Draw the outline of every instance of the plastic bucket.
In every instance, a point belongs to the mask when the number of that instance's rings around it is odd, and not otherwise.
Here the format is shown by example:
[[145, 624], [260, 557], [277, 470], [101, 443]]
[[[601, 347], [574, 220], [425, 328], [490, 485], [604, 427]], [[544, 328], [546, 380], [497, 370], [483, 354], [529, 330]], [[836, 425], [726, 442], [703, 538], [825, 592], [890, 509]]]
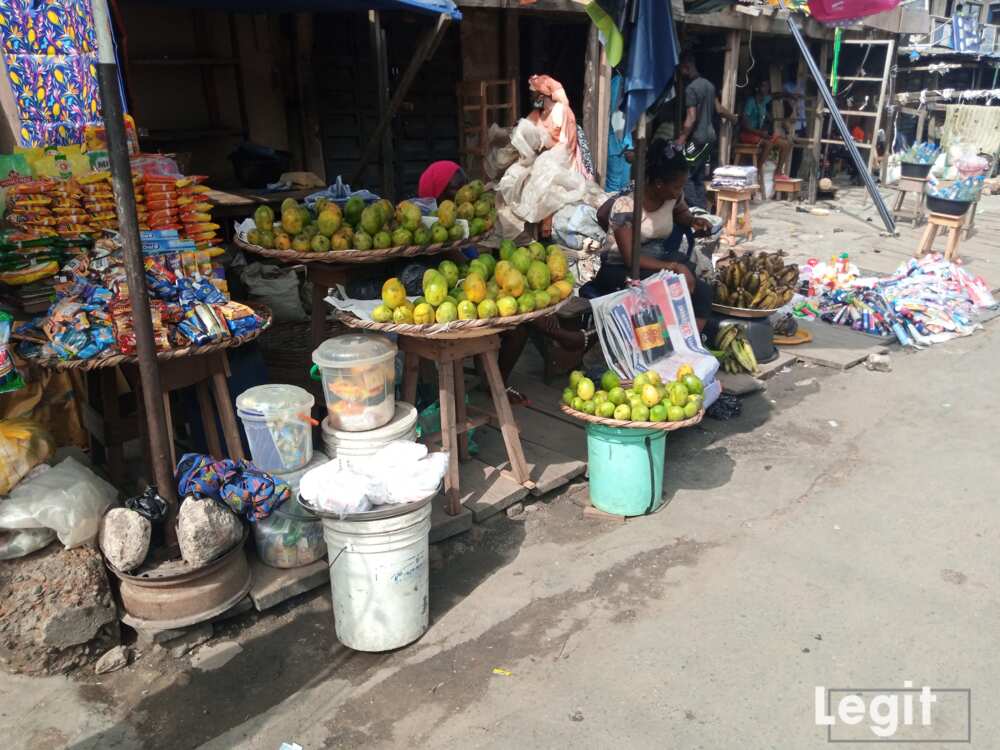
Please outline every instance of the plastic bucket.
[[303, 389], [290, 385], [272, 384], [253, 387], [244, 392], [236, 399], [237, 413], [244, 427], [253, 462], [261, 470], [274, 473], [292, 472], [308, 464], [312, 457], [312, 423], [310, 413], [315, 401], [314, 397]]
[[591, 503], [598, 509], [615, 515], [636, 516], [653, 512], [664, 502], [662, 489], [664, 469], [666, 433], [661, 430], [611, 427], [592, 423], [587, 425], [589, 485]]
[[902, 161], [901, 164], [901, 175], [905, 177], [911, 177], [923, 179], [927, 177], [934, 163], [923, 164]]
[[364, 432], [343, 431], [332, 428], [329, 417], [322, 419], [322, 429], [325, 451], [331, 459], [340, 458], [348, 462], [358, 458], [362, 458], [372, 455], [385, 445], [396, 440], [416, 440], [417, 411], [414, 406], [403, 402], [397, 402], [392, 420], [382, 427]]
[[[382, 652], [402, 647], [418, 639], [427, 630], [429, 623], [429, 570], [428, 557], [431, 505], [429, 498], [424, 501], [384, 511], [337, 518], [324, 516], [323, 525], [328, 554], [336, 634], [341, 643], [355, 650], [367, 652]], [[377, 516], [369, 521], [365, 516]]]

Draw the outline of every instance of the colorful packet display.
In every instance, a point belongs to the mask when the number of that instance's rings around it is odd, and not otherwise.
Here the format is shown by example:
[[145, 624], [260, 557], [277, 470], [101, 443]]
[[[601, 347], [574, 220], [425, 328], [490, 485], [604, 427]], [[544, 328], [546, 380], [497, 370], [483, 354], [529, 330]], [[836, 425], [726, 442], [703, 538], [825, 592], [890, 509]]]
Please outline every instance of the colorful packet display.
[[14, 391], [24, 386], [24, 382], [16, 368], [9, 347], [9, 341], [13, 319], [9, 313], [0, 311], [0, 393]]

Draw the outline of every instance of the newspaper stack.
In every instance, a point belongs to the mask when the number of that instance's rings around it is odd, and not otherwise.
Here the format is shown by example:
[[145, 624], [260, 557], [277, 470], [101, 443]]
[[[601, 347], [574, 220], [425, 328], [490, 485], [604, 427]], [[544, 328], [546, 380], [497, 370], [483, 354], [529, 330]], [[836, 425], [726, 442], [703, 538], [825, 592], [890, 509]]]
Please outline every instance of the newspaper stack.
[[739, 166], [732, 165], [715, 168], [711, 184], [713, 188], [732, 189], [741, 189], [756, 186], [758, 181], [758, 172], [755, 166]]
[[715, 378], [719, 365], [717, 359], [702, 345], [688, 291], [684, 278], [666, 270], [644, 279], [641, 285], [647, 297], [659, 308], [660, 322], [666, 335], [669, 353], [650, 364], [644, 362], [635, 334], [633, 317], [638, 298], [634, 290], [630, 288], [591, 300], [595, 324], [606, 363], [622, 380], [633, 380], [638, 373], [651, 369], [656, 370], [665, 382], [673, 379], [680, 365], [689, 364], [705, 385], [705, 408], [713, 403], [721, 391], [721, 385]]

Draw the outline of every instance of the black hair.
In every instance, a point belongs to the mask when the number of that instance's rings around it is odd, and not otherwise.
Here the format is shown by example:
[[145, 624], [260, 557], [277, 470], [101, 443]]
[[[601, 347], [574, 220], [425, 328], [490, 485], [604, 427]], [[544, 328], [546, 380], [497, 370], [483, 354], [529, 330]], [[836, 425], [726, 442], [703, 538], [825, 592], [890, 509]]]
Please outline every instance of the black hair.
[[646, 175], [646, 181], [651, 182], [658, 180], [666, 182], [670, 181], [682, 174], [688, 174], [689, 166], [682, 150], [675, 146], [671, 141], [660, 138], [652, 141], [649, 146], [647, 154]]
[[679, 57], [679, 64], [690, 64], [691, 66], [696, 68], [697, 66], [694, 53], [690, 50], [685, 50]]

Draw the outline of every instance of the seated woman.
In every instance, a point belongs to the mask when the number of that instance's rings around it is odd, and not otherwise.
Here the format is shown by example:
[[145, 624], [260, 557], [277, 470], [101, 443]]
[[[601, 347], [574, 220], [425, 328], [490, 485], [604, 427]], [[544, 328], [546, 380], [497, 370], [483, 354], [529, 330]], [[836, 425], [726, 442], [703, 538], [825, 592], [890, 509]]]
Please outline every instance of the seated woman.
[[[640, 258], [640, 276], [644, 278], [662, 270], [669, 270], [684, 277], [691, 296], [699, 331], [703, 332], [709, 317], [713, 295], [711, 285], [695, 278], [694, 247], [694, 234], [709, 232], [711, 224], [706, 219], [693, 216], [683, 199], [684, 186], [688, 178], [688, 165], [682, 151], [666, 140], [656, 139], [649, 146], [645, 171]], [[601, 296], [624, 288], [631, 271], [633, 254], [632, 238], [634, 201], [631, 193], [609, 199], [598, 211], [598, 220], [608, 233], [605, 253], [600, 270], [592, 283], [592, 291]], [[689, 240], [686, 249], [681, 249], [685, 239]]]
[[439, 203], [445, 200], [453, 200], [458, 190], [469, 181], [464, 171], [457, 162], [442, 160], [430, 164], [422, 173], [419, 179], [417, 197], [435, 200]]
[[792, 98], [784, 94], [771, 95], [769, 82], [764, 80], [758, 82], [755, 88], [754, 95], [747, 99], [740, 120], [741, 130], [739, 134], [739, 142], [759, 146], [759, 163], [763, 163], [767, 156], [767, 150], [776, 146], [779, 151], [779, 159], [776, 169], [778, 174], [785, 174], [789, 168], [792, 145], [790, 140], [774, 131], [770, 110], [773, 98]]

